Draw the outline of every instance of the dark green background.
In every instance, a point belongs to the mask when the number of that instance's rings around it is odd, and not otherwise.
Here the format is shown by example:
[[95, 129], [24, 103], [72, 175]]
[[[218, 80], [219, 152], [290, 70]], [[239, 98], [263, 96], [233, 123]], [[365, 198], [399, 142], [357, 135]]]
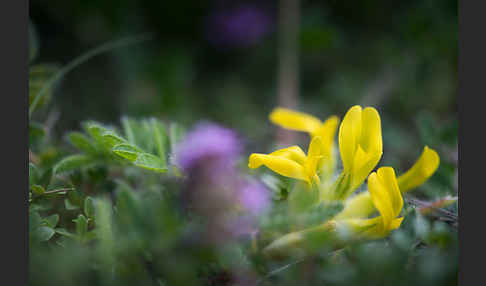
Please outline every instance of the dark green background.
[[[273, 19], [273, 30], [254, 45], [223, 48], [210, 44], [206, 38], [206, 22], [211, 13], [238, 7], [239, 1], [48, 1], [33, 0], [30, 4], [30, 17], [38, 39], [38, 56], [34, 63], [56, 63], [61, 65], [106, 42], [149, 32], [154, 35], [153, 40], [100, 55], [84, 63], [65, 76], [55, 91], [51, 110], [58, 110], [60, 115], [55, 127], [59, 134], [67, 130], [79, 129], [82, 121], [89, 119], [118, 124], [121, 116], [155, 116], [189, 125], [203, 119], [219, 122], [238, 130], [248, 142], [249, 152], [270, 150], [276, 127], [268, 122], [268, 114], [277, 104], [278, 36], [277, 18], [279, 1], [253, 1]], [[400, 170], [407, 169], [426, 144], [437, 150], [445, 163], [455, 164], [457, 156], [457, 2], [440, 0], [414, 1], [377, 1], [301, 1], [299, 40], [299, 110], [313, 114], [323, 119], [334, 113], [342, 118], [348, 108], [356, 104], [375, 106], [381, 114], [384, 140], [384, 154], [381, 164], [391, 164]], [[302, 135], [302, 144], [308, 144]]]

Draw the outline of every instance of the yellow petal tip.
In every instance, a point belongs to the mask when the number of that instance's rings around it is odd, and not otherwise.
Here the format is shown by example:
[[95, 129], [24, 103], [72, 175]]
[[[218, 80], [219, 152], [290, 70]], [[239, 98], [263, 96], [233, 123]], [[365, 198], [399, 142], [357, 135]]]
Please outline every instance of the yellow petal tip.
[[253, 169], [257, 168], [261, 166], [261, 163], [259, 159], [258, 161], [258, 154], [253, 153], [253, 154], [250, 155], [248, 165], [249, 168]]

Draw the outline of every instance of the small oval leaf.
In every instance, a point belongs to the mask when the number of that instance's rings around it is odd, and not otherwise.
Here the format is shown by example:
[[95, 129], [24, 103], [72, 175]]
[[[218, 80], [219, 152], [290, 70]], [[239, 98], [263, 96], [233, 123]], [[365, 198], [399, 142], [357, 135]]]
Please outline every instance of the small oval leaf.
[[36, 233], [40, 241], [46, 241], [50, 239], [55, 233], [54, 229], [50, 228], [52, 227], [44, 226], [40, 226], [36, 231]]
[[143, 152], [138, 148], [133, 145], [126, 143], [122, 143], [124, 144], [119, 144], [113, 147], [112, 150], [114, 153], [122, 157], [131, 161], [136, 161], [138, 155]]
[[136, 166], [150, 170], [157, 172], [163, 173], [167, 171], [167, 169], [166, 165], [162, 162], [160, 158], [154, 155], [147, 153], [140, 153], [134, 163]]
[[72, 155], [67, 157], [63, 159], [55, 165], [54, 170], [54, 174], [58, 174], [59, 173], [72, 171], [80, 168], [89, 164], [94, 163], [94, 159], [89, 156], [81, 154], [76, 154], [78, 155]]

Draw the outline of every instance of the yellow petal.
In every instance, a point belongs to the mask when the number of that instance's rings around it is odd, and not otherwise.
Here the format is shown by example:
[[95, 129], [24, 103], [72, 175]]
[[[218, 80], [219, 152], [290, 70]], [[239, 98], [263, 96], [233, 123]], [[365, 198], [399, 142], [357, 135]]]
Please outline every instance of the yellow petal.
[[312, 133], [320, 127], [322, 123], [319, 119], [311, 115], [291, 110], [286, 108], [282, 108], [278, 107], [273, 110], [269, 115], [270, 121], [284, 128], [298, 131], [302, 131]]
[[359, 145], [355, 153], [355, 155], [352, 168], [350, 172], [352, 176], [351, 186], [349, 192], [353, 191], [361, 185], [369, 174], [374, 169], [381, 157], [381, 153], [367, 153], [362, 149], [360, 145]]
[[323, 155], [322, 141], [321, 137], [317, 136], [315, 137], [313, 137], [309, 145], [307, 157], [319, 157]]
[[381, 158], [382, 154], [382, 145], [381, 124], [378, 112], [373, 107], [366, 107], [362, 112], [361, 132], [357, 148], [355, 152], [353, 163], [352, 171], [353, 178], [351, 187], [354, 189], [360, 186], [369, 174], [376, 166]]
[[274, 156], [284, 157], [300, 164], [300, 165], [304, 165], [304, 164], [306, 160], [306, 156], [302, 149], [298, 146], [291, 146], [291, 147], [280, 149], [269, 154], [269, 155]]
[[[377, 210], [369, 192], [363, 192], [349, 199], [345, 202], [344, 209], [333, 218], [337, 220], [353, 218], [366, 218]], [[388, 167], [384, 167], [379, 169], [376, 175], [382, 185], [384, 185], [388, 188], [387, 191], [394, 217], [397, 216], [400, 212], [403, 206], [403, 199], [399, 192], [393, 169]], [[369, 184], [370, 184], [370, 177], [369, 180]]]
[[[352, 231], [356, 234], [362, 235], [371, 238], [379, 238], [387, 235], [390, 231], [399, 227], [404, 218], [397, 218], [403, 206], [403, 199], [401, 195], [393, 168], [389, 167], [382, 167], [376, 172], [371, 173], [368, 179], [368, 185], [369, 191], [356, 196], [347, 203], [345, 209], [333, 219], [344, 224]], [[363, 217], [373, 212], [373, 208], [369, 205], [370, 199], [375, 207], [381, 215], [370, 219], [364, 219]], [[352, 207], [359, 208], [353, 211]]]
[[379, 212], [383, 220], [383, 224], [384, 228], [388, 228], [394, 218], [394, 213], [389, 195], [386, 186], [384, 186], [376, 172], [372, 172], [368, 178], [368, 188], [373, 202], [375, 206]]
[[382, 222], [382, 217], [376, 217], [369, 219], [362, 219], [356, 218], [340, 220], [337, 221], [339, 226], [344, 226], [355, 236], [362, 236], [368, 238], [379, 238], [385, 236], [385, 233]]
[[439, 157], [436, 151], [432, 149], [427, 146], [425, 146], [423, 151], [421, 155], [414, 165], [406, 172], [398, 178], [398, 182], [401, 192], [403, 193], [413, 189], [419, 186], [425, 182], [437, 169], [439, 165], [440, 161]]
[[369, 219], [361, 219], [355, 218], [343, 220], [344, 222], [352, 224], [355, 227], [363, 228], [371, 226], [377, 224], [381, 222], [381, 218], [377, 217]]
[[385, 187], [388, 194], [393, 211], [393, 217], [397, 217], [401, 211], [403, 207], [403, 199], [399, 188], [394, 170], [390, 167], [382, 167], [377, 170], [377, 175], [382, 183]]
[[312, 178], [316, 175], [316, 171], [318, 163], [322, 158], [323, 157], [323, 153], [322, 142], [321, 138], [317, 136], [318, 137], [313, 137], [309, 145], [307, 159], [305, 167], [309, 177]]
[[321, 137], [323, 145], [325, 150], [330, 150], [334, 141], [334, 137], [339, 123], [339, 118], [336, 116], [331, 116], [311, 135], [316, 136], [317, 136]]
[[401, 224], [402, 220], [403, 222], [403, 217], [399, 217], [401, 218], [397, 218], [393, 220], [390, 226], [390, 229], [388, 230], [393, 230], [399, 228]]
[[319, 136], [322, 141], [322, 149], [323, 155], [325, 159], [321, 161], [321, 165], [320, 167], [323, 172], [327, 174], [324, 175], [329, 175], [333, 173], [335, 165], [334, 152], [334, 140], [339, 122], [339, 118], [336, 116], [331, 116], [312, 134], [313, 138]]
[[279, 174], [284, 176], [302, 180], [309, 181], [305, 171], [304, 167], [296, 162], [284, 157], [253, 153], [249, 158], [249, 163], [248, 167], [253, 169], [264, 165], [273, 171]]
[[369, 237], [367, 238], [377, 239], [382, 238], [388, 235], [392, 229], [393, 230], [399, 228], [400, 225], [403, 219], [404, 218], [397, 218], [392, 221], [390, 225], [386, 228], [380, 223], [378, 223], [364, 232], [363, 231], [363, 235]]
[[363, 110], [359, 104], [350, 108], [346, 114], [341, 124], [339, 131], [339, 146], [341, 157], [343, 164], [343, 172], [351, 175], [351, 182], [350, 187], [343, 196], [342, 198], [346, 198], [355, 189], [361, 185], [368, 175], [375, 167], [381, 158], [382, 154], [382, 145], [381, 122], [378, 112], [373, 107], [367, 107]]
[[362, 192], [347, 200], [342, 211], [333, 218], [339, 220], [351, 218], [365, 218], [372, 214], [376, 209], [374, 205], [369, 192]]
[[340, 126], [339, 133], [339, 147], [344, 170], [344, 172], [349, 172], [351, 169], [353, 164], [355, 152], [356, 152], [359, 138], [361, 133], [361, 116], [362, 110], [361, 106], [357, 105], [350, 108], [346, 114]]
[[381, 122], [380, 117], [378, 113], [375, 108], [370, 107], [366, 107], [362, 112], [362, 116], [361, 135], [359, 143], [363, 149], [367, 153], [382, 153], [382, 143]]

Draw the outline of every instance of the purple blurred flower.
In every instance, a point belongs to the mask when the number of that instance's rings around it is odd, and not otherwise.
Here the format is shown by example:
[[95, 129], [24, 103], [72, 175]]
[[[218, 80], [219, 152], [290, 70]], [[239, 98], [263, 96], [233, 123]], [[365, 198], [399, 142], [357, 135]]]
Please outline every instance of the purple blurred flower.
[[203, 122], [197, 125], [193, 130], [189, 132], [176, 148], [174, 155], [174, 163], [187, 172], [201, 164], [210, 163], [207, 161], [218, 162], [221, 168], [229, 167], [236, 159], [241, 152], [242, 146], [235, 133], [231, 130], [212, 123]]
[[245, 184], [239, 191], [239, 199], [242, 206], [248, 211], [252, 214], [257, 215], [262, 213], [269, 207], [270, 203], [270, 195], [267, 189], [261, 184], [255, 181], [250, 181]]
[[196, 125], [175, 148], [173, 162], [187, 174], [187, 178], [181, 201], [184, 208], [205, 219], [205, 225], [204, 230], [201, 234], [207, 242], [218, 244], [230, 241], [238, 237], [254, 234], [258, 231], [258, 217], [266, 210], [270, 203], [270, 195], [267, 189], [255, 180], [241, 176], [235, 164], [242, 151], [242, 144], [234, 131], [220, 126], [216, 124], [204, 122]]
[[247, 215], [241, 215], [237, 217], [234, 217], [230, 220], [226, 221], [226, 227], [228, 231], [232, 237], [242, 237], [247, 236], [247, 237], [255, 234], [259, 231], [256, 225], [255, 217]]
[[210, 42], [217, 45], [251, 45], [255, 43], [271, 30], [272, 18], [262, 9], [248, 5], [234, 8], [234, 9], [215, 12], [210, 16], [207, 28], [207, 37]]

